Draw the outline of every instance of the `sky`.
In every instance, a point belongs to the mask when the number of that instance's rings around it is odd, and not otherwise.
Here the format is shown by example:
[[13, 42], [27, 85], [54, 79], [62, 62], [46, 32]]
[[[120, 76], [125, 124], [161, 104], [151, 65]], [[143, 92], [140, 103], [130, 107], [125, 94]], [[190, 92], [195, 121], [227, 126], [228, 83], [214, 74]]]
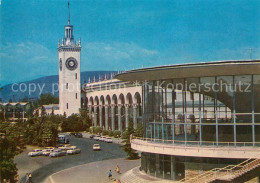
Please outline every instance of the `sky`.
[[[250, 48], [252, 48], [252, 59], [260, 59], [260, 0], [255, 0], [70, 0], [70, 7], [71, 23], [74, 27], [74, 39], [81, 38], [82, 47], [81, 58], [81, 71], [110, 70], [127, 70], [145, 67], [185, 63], [206, 62], [221, 60], [241, 60], [250, 59]], [[24, 81], [50, 75], [58, 74], [58, 63], [57, 42], [64, 37], [64, 26], [67, 22], [67, 0], [1, 0], [0, 11], [0, 84], [4, 85], [10, 83]]]

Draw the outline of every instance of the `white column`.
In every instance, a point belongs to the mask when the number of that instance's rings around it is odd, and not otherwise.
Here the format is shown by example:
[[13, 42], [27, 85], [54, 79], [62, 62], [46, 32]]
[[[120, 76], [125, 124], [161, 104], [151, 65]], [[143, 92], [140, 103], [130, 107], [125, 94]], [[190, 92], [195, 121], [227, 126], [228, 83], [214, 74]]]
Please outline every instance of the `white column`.
[[94, 125], [96, 128], [97, 124], [97, 106], [94, 106]]
[[108, 112], [108, 107], [106, 104], [105, 109], [105, 129], [108, 130], [108, 121], [109, 115], [108, 114], [109, 110]]
[[100, 105], [99, 108], [99, 125], [102, 129], [103, 127], [103, 114], [102, 107], [104, 106]]
[[137, 104], [134, 104], [133, 107], [133, 121], [134, 127], [136, 130], [137, 126]]
[[116, 130], [115, 129], [115, 106], [113, 103], [111, 106], [111, 119], [112, 127], [112, 131]]
[[121, 108], [122, 110], [122, 105], [118, 105], [118, 129], [121, 133], [122, 131], [122, 115]]
[[126, 129], [128, 129], [129, 123], [129, 104], [126, 104], [125, 107], [125, 119], [126, 125]]

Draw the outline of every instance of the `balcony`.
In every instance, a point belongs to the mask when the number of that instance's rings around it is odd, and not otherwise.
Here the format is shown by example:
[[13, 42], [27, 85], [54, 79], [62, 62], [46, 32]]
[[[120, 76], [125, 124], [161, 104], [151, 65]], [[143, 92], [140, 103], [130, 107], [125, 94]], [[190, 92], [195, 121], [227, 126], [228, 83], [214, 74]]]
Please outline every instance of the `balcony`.
[[228, 142], [218, 143], [218, 145], [214, 142], [202, 142], [203, 145], [196, 141], [193, 142], [189, 141], [184, 142], [184, 141], [161, 140], [156, 139], [156, 142], [154, 139], [133, 137], [131, 140], [131, 147], [138, 151], [150, 153], [178, 156], [204, 157], [213, 158], [232, 158], [241, 159], [256, 158], [260, 158], [260, 142], [255, 142], [255, 145], [251, 142], [237, 142], [235, 147], [233, 142]]

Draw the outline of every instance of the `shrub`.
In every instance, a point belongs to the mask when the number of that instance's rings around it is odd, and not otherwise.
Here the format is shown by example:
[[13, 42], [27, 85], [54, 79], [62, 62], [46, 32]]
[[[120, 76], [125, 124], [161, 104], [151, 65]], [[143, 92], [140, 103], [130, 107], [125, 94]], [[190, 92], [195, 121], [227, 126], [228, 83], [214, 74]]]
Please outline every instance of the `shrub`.
[[113, 131], [109, 131], [109, 134], [108, 134], [111, 138], [114, 134]]
[[105, 136], [109, 134], [110, 133], [106, 130], [103, 130], [102, 133], [103, 136]]
[[121, 133], [120, 132], [119, 130], [115, 130], [114, 133], [114, 138], [115, 138], [119, 137]]
[[122, 134], [122, 139], [127, 139], [128, 131], [126, 129]]
[[93, 126], [94, 127], [90, 127], [90, 131], [91, 133], [95, 133], [95, 127]]
[[97, 126], [96, 128], [95, 126], [94, 133], [97, 134], [101, 132], [101, 130], [100, 126]]

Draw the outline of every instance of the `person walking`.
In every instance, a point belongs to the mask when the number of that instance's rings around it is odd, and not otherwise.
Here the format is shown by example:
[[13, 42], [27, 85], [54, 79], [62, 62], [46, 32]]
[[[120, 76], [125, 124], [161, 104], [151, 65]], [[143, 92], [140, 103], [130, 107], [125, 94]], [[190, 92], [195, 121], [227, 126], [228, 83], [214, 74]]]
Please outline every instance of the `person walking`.
[[32, 174], [30, 172], [28, 175], [29, 179], [29, 183], [32, 183]]
[[117, 183], [116, 178], [115, 180], [114, 178], [113, 183]]
[[120, 179], [118, 179], [117, 183], [121, 183]]
[[119, 174], [120, 174], [120, 169], [118, 165], [117, 164], [115, 171]]
[[25, 183], [29, 183], [29, 172], [28, 174], [27, 172], [26, 177]]
[[112, 179], [112, 174], [111, 169], [108, 174], [109, 181], [110, 180]]

